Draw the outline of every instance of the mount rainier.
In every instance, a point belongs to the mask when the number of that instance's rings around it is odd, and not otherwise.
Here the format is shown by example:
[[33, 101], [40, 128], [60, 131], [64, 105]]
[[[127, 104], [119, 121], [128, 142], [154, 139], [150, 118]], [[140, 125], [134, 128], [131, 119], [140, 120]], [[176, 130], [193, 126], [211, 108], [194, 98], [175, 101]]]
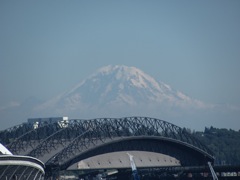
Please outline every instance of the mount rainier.
[[100, 68], [97, 72], [78, 84], [72, 89], [38, 106], [35, 110], [44, 112], [49, 111], [47, 114], [53, 113], [60, 115], [73, 115], [77, 117], [84, 117], [88, 118], [90, 116], [100, 117], [107, 116], [122, 116], [139, 114], [144, 114], [143, 110], [147, 111], [155, 109], [166, 111], [166, 108], [205, 108], [207, 105], [200, 101], [191, 98], [179, 91], [175, 91], [168, 85], [162, 82], [158, 82], [154, 78], [135, 67], [119, 66], [112, 66], [110, 65], [105, 67]]
[[131, 67], [120, 65], [113, 66], [109, 65], [101, 68], [71, 89], [45, 102], [39, 101], [35, 98], [31, 98], [22, 103], [15, 103], [12, 108], [5, 108], [0, 109], [1, 117], [10, 125], [14, 119], [14, 124], [20, 124], [28, 118], [45, 117], [67, 116], [71, 119], [79, 119], [102, 118], [109, 117], [113, 118], [131, 116], [145, 116], [157, 118], [165, 120], [177, 125], [197, 129], [213, 125], [223, 127], [230, 126], [233, 128], [239, 125], [237, 118], [240, 112], [239, 108], [232, 108], [232, 106], [211, 104], [206, 103], [188, 96], [182, 92], [174, 89], [168, 85], [155, 79], [141, 70], [135, 67]]

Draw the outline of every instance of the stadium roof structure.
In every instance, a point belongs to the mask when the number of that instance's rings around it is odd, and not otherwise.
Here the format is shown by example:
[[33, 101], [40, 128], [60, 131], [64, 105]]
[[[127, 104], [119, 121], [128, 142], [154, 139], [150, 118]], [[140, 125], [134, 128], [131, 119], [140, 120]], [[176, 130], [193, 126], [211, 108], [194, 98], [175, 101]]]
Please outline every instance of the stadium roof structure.
[[[89, 162], [89, 158], [97, 157], [109, 153], [129, 151], [137, 151], [157, 153], [172, 157], [182, 166], [204, 165], [208, 162], [214, 162], [214, 158], [212, 152], [196, 138], [185, 129], [165, 121], [153, 118], [145, 117], [124, 117], [122, 118], [101, 118], [85, 120], [79, 119], [61, 119], [58, 121], [49, 121], [45, 118], [43, 120], [27, 122], [0, 132], [0, 142], [4, 144], [13, 154], [24, 155], [37, 158], [44, 162], [46, 167], [46, 171], [60, 170], [65, 170], [76, 165], [80, 162], [84, 163]], [[109, 167], [113, 167], [112, 163]]]
[[12, 153], [6, 148], [1, 144], [0, 145], [0, 179], [9, 180], [7, 179], [13, 180], [11, 179], [22, 180], [40, 180], [44, 177], [45, 173], [44, 168], [45, 168], [44, 163], [37, 159], [32, 157], [26, 156], [12, 155]]

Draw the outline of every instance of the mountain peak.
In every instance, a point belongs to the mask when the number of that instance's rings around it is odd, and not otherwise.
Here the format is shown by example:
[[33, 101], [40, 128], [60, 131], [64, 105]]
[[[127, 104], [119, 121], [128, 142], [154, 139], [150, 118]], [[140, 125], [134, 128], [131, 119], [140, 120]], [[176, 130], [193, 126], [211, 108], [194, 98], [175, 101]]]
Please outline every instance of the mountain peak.
[[131, 69], [138, 69], [134, 67], [131, 67], [123, 65], [108, 65], [100, 68], [99, 68], [98, 72], [100, 72], [107, 73], [112, 71], [119, 70], [129, 71]]
[[[220, 114], [227, 109], [231, 108], [224, 106], [220, 107], [213, 104], [208, 104], [190, 97], [180, 91], [174, 90], [171, 86], [159, 81], [136, 67], [130, 67], [122, 65], [109, 65], [99, 69], [94, 73], [73, 88], [43, 103], [38, 102], [32, 99], [29, 100], [24, 103], [12, 103], [8, 106], [0, 109], [1, 112], [4, 119], [19, 119], [32, 117], [65, 116], [72, 118], [77, 118], [86, 119], [99, 117], [115, 117], [138, 116], [147, 116], [173, 120], [177, 123], [181, 118], [181, 122], [187, 126], [193, 121], [197, 128], [197, 124], [203, 124], [203, 120], [205, 121], [205, 125], [209, 124], [208, 119], [204, 119], [209, 112], [211, 113], [217, 109], [216, 113]], [[198, 113], [201, 118], [197, 118], [196, 113]]]
[[101, 73], [99, 74], [108, 75], [114, 73], [118, 75], [116, 78], [118, 79], [131, 76], [135, 76], [140, 74], [145, 75], [145, 73], [144, 73], [139, 69], [135, 67], [130, 67], [123, 65], [118, 65], [112, 66], [114, 65], [109, 65], [104, 67], [103, 67], [98, 70], [97, 73], [97, 74]]
[[50, 109], [53, 108], [59, 112], [67, 112], [64, 114], [71, 114], [71, 112], [85, 111], [87, 113], [101, 109], [105, 112], [109, 112], [109, 109], [113, 109], [113, 111], [117, 111], [120, 109], [133, 109], [137, 107], [145, 108], [146, 107], [160, 107], [162, 108], [167, 106], [174, 107], [200, 107], [199, 104], [204, 105], [199, 101], [192, 99], [180, 91], [175, 91], [168, 85], [158, 81], [138, 68], [121, 65], [109, 65], [99, 69], [93, 74], [69, 91], [45, 103], [42, 107], [46, 109]]
[[112, 66], [114, 65], [110, 65], [103, 67], [98, 70], [97, 73], [90, 77], [92, 78], [100, 75], [105, 76], [111, 75], [113, 77], [117, 80], [120, 81], [127, 81], [133, 85], [137, 87], [147, 88], [147, 84], [146, 81], [150, 82], [155, 88], [159, 88], [157, 83], [156, 80], [141, 70], [135, 67], [130, 67], [123, 65], [118, 65]]

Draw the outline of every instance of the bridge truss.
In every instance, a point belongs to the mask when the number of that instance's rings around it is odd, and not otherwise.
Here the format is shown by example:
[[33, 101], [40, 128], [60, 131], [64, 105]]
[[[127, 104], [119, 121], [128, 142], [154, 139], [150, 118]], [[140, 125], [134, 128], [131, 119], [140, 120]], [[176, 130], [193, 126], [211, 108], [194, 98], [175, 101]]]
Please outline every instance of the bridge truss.
[[86, 120], [76, 119], [51, 123], [46, 121], [45, 122], [31, 123], [25, 123], [0, 132], [0, 140], [13, 154], [26, 155], [38, 158], [44, 162], [47, 168], [57, 168], [58, 170], [62, 170], [66, 169], [73, 164], [81, 160], [98, 154], [123, 150], [142, 150], [154, 152], [165, 153], [176, 157], [181, 160], [182, 164], [187, 166], [196, 164], [197, 165], [205, 164], [207, 161], [213, 162], [214, 158], [212, 152], [196, 138], [185, 129], [165, 121], [153, 118], [145, 117], [125, 117], [123, 118], [101, 118]]

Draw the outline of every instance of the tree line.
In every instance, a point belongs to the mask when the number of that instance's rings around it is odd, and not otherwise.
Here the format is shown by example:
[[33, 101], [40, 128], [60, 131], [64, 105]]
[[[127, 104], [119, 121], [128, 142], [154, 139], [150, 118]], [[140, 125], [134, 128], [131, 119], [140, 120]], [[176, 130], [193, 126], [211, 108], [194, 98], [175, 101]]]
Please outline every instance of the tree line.
[[208, 128], [206, 127], [204, 131], [205, 132], [191, 132], [191, 133], [203, 142], [213, 153], [215, 157], [215, 164], [220, 165], [240, 165], [240, 130], [236, 131], [231, 129], [220, 129], [212, 127]]

